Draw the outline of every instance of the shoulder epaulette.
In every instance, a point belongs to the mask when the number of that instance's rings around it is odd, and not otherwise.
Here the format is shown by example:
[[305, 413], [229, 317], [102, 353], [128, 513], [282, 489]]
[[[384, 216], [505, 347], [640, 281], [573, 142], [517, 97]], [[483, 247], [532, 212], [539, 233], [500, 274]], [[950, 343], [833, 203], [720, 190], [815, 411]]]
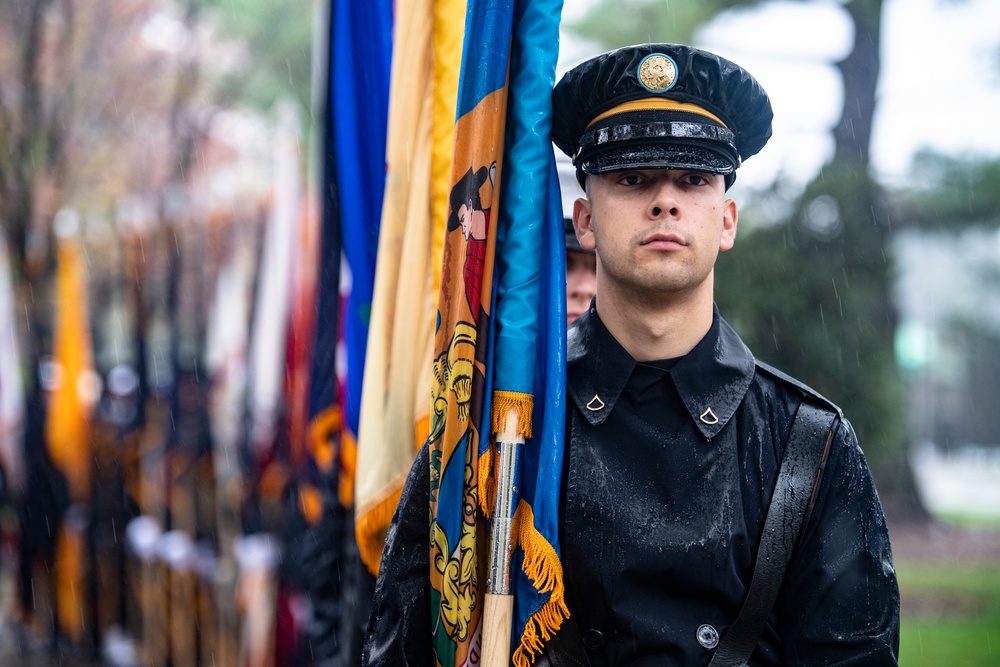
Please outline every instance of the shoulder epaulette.
[[836, 413], [839, 418], [843, 419], [843, 413], [840, 407], [809, 386], [781, 371], [755, 358], [756, 367], [760, 370], [778, 380], [791, 385], [800, 391], [803, 395], [811, 398], [821, 406], [829, 409]]

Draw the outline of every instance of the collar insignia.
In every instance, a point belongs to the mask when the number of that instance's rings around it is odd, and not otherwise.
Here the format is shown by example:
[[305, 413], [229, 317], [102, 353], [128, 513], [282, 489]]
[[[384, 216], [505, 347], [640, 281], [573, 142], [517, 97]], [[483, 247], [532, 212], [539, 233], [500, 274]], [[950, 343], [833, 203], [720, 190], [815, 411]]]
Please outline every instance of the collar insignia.
[[709, 406], [699, 417], [702, 422], [706, 424], [711, 425], [717, 424], [720, 421]]
[[601, 400], [599, 396], [595, 394], [593, 398], [586, 406], [587, 409], [593, 412], [597, 412], [603, 410], [605, 407], [605, 403]]

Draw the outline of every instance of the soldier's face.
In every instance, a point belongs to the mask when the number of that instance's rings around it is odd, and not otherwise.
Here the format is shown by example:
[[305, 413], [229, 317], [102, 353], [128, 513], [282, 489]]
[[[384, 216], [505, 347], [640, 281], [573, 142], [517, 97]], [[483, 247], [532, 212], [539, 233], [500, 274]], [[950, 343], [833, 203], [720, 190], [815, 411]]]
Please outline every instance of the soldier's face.
[[681, 295], [701, 291], [711, 293], [713, 270], [719, 252], [732, 248], [736, 234], [737, 210], [734, 202], [725, 198], [724, 178], [720, 175], [690, 170], [647, 169], [623, 171], [587, 176], [587, 199], [578, 200], [574, 212], [574, 220], [581, 245], [585, 248], [597, 248], [598, 293], [602, 294], [607, 290], [627, 290], [648, 295]]
[[566, 257], [567, 307], [567, 325], [572, 324], [573, 321], [587, 310], [596, 292], [596, 260], [595, 255], [567, 250]]

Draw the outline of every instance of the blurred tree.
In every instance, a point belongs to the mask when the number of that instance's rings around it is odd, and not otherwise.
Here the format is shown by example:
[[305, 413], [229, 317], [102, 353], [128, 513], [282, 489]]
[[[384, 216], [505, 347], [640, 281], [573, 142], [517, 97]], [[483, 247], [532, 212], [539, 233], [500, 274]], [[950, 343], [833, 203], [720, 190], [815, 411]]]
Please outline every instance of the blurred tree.
[[[902, 414], [902, 385], [894, 362], [893, 339], [896, 317], [890, 298], [891, 275], [890, 239], [892, 224], [882, 189], [870, 174], [870, 139], [875, 106], [875, 92], [880, 66], [881, 0], [855, 0], [844, 4], [855, 29], [850, 53], [838, 64], [845, 91], [841, 117], [833, 130], [834, 156], [793, 204], [789, 219], [745, 235], [741, 248], [721, 265], [718, 298], [749, 344], [762, 357], [817, 388], [841, 404], [854, 425], [871, 464], [884, 484], [907, 483], [895, 474], [906, 469], [904, 455], [908, 439]], [[758, 285], [766, 289], [742, 290], [738, 285]]]
[[[45, 21], [49, 14], [59, 11], [64, 18], [70, 9], [55, 0], [40, 0], [36, 2], [15, 6], [5, 3], [0, 9], [1, 53], [3, 68], [0, 72], [0, 149], [0, 214], [7, 232], [15, 270], [20, 273], [25, 268], [33, 212], [39, 191], [50, 189], [55, 179], [62, 171], [56, 167], [63, 161], [65, 144], [65, 120], [72, 90], [62, 89], [53, 94], [47, 94], [46, 78], [50, 81], [61, 73], [59, 64], [68, 59], [66, 52], [71, 41], [65, 38], [69, 21]], [[39, 182], [39, 176], [45, 177], [45, 183]]]
[[40, 0], [34, 3], [0, 3], [0, 216], [14, 255], [18, 276], [35, 280], [43, 277], [52, 217], [58, 209], [71, 204], [79, 210], [94, 209], [106, 215], [122, 194], [157, 190], [165, 180], [173, 160], [171, 148], [170, 81], [176, 72], [178, 59], [152, 42], [150, 24], [159, 3], [154, 0], [115, 2], [111, 0]]
[[237, 39], [247, 53], [254, 53], [252, 64], [246, 58], [238, 71], [220, 81], [220, 92], [230, 97], [237, 98], [262, 110], [270, 109], [279, 98], [288, 97], [295, 99], [303, 110], [311, 109], [312, 76], [315, 69], [312, 62], [313, 16], [315, 2], [311, 0], [201, 0], [211, 8], [211, 15], [227, 34]]
[[736, 8], [748, 8], [761, 4], [763, 0], [713, 0], [709, 2], [665, 2], [654, 0], [598, 0], [579, 21], [568, 24], [573, 33], [611, 48], [646, 42], [660, 42], [691, 43], [695, 30], [725, 11]]
[[[157, 226], [157, 221], [178, 216], [190, 203], [184, 189], [196, 182], [195, 190], [205, 193], [204, 174], [207, 153], [220, 143], [213, 133], [218, 112], [255, 103], [265, 105], [288, 88], [307, 100], [311, 22], [284, 4], [284, 15], [268, 0], [257, 3], [241, 0], [42, 0], [0, 4], [0, 219], [12, 252], [16, 281], [33, 324], [43, 325], [47, 308], [44, 298], [35, 298], [22, 290], [44, 291], [51, 268], [51, 224], [57, 210], [68, 205], [78, 210], [87, 227], [96, 219], [115, 232], [115, 224]], [[156, 256], [179, 247], [169, 225], [159, 225], [160, 240], [150, 247], [154, 268], [171, 263]], [[253, 44], [223, 35], [218, 27], [226, 20], [227, 27], [238, 26]], [[94, 271], [114, 271], [113, 263], [96, 262]], [[44, 336], [31, 339], [44, 347]], [[122, 202], [141, 203], [123, 208]]]
[[913, 165], [911, 185], [892, 193], [893, 216], [903, 227], [930, 230], [957, 231], [970, 225], [991, 228], [1000, 227], [1000, 160], [959, 158], [926, 151], [916, 154]]

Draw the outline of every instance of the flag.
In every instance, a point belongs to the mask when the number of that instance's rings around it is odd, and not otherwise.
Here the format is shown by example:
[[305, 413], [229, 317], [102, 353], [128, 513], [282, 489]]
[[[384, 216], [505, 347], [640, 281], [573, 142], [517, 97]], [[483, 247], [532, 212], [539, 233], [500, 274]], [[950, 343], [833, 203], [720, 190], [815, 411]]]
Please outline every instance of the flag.
[[431, 422], [429, 436], [431, 533], [430, 574], [432, 621], [432, 643], [439, 666], [475, 664], [481, 642], [482, 580], [485, 563], [478, 552], [484, 528], [478, 513], [477, 466], [485, 393], [493, 270], [507, 96], [506, 80], [513, 18], [513, 0], [471, 0], [468, 4], [456, 116], [454, 154], [434, 345]]
[[[80, 220], [74, 211], [64, 209], [57, 214], [54, 224], [58, 237], [53, 364], [56, 376], [52, 385], [46, 422], [46, 443], [52, 463], [66, 478], [71, 502], [87, 503], [91, 495], [91, 413], [98, 397], [92, 363], [92, 353], [87, 304], [86, 278], [83, 254], [77, 235]], [[55, 563], [55, 593], [56, 615], [60, 628], [74, 639], [81, 639], [84, 629], [83, 606], [83, 529], [80, 521], [67, 521], [60, 527], [56, 542]]]
[[[497, 283], [491, 431], [500, 434], [511, 411], [518, 416], [517, 433], [525, 438], [512, 487], [513, 528], [516, 547], [511, 560], [513, 607], [512, 650], [514, 667], [527, 667], [569, 614], [566, 604], [558, 539], [558, 517], [565, 417], [565, 249], [558, 179], [551, 141], [551, 92], [555, 79], [562, 0], [517, 0], [509, 77], [510, 95], [505, 152], [506, 170], [497, 245]], [[492, 509], [496, 496], [495, 445], [484, 436], [479, 443], [480, 501], [486, 500], [485, 510]]]
[[331, 3], [317, 3], [316, 36], [313, 45], [315, 71], [314, 80], [325, 82], [315, 88], [322, 94], [315, 116], [321, 119], [318, 130], [310, 182], [318, 179], [319, 223], [315, 279], [315, 308], [309, 376], [308, 415], [306, 439], [310, 471], [314, 478], [299, 491], [303, 514], [312, 520], [302, 552], [300, 576], [309, 599], [311, 612], [306, 633], [310, 653], [315, 664], [334, 664], [339, 652], [350, 656], [350, 636], [341, 622], [342, 609], [348, 605], [345, 580], [349, 578], [344, 539], [346, 514], [338, 495], [340, 477], [338, 464], [343, 421], [338, 386], [338, 352], [340, 336], [342, 246], [338, 188], [335, 176], [335, 140], [333, 131], [331, 66], [334, 25]]
[[335, 153], [335, 175], [338, 194], [344, 257], [349, 268], [349, 284], [341, 284], [348, 291], [342, 316], [344, 361], [343, 378], [344, 390], [340, 400], [344, 418], [344, 429], [341, 436], [341, 468], [340, 485], [341, 501], [348, 506], [353, 506], [356, 453], [366, 353], [385, 179], [385, 149], [392, 42], [391, 34], [393, 3], [389, 0], [377, 0], [362, 3], [351, 0], [335, 0], [332, 15], [332, 49], [330, 70], [331, 108]]
[[274, 141], [273, 178], [274, 186], [260, 261], [249, 361], [248, 399], [252, 423], [250, 439], [257, 461], [267, 454], [278, 431], [285, 383], [287, 337], [291, 311], [292, 285], [292, 260], [300, 221], [302, 192], [298, 109], [294, 102], [283, 100], [276, 105], [276, 127]]
[[308, 407], [308, 443], [312, 457], [321, 472], [335, 488], [337, 477], [335, 446], [342, 427], [342, 413], [338, 398], [337, 352], [340, 336], [341, 285], [342, 255], [341, 223], [335, 161], [335, 145], [332, 114], [332, 84], [330, 75], [334, 25], [332, 8], [321, 3], [316, 22], [325, 25], [325, 34], [315, 40], [314, 49], [324, 55], [316, 65], [324, 82], [321, 115], [323, 119], [317, 148], [321, 161], [317, 168], [321, 184], [319, 189], [320, 223], [315, 292], [315, 320], [310, 375]]
[[9, 255], [5, 241], [0, 237], [0, 467], [5, 477], [6, 487], [11, 495], [22, 495], [25, 482], [24, 459], [22, 449], [25, 403], [23, 383], [21, 374], [17, 324], [15, 318], [15, 304], [11, 281]]
[[[237, 244], [231, 255], [220, 268], [216, 280], [215, 294], [206, 337], [206, 361], [211, 383], [210, 406], [214, 467], [220, 513], [225, 506], [230, 512], [235, 512], [234, 501], [243, 494], [239, 489], [242, 434], [246, 404], [248, 349], [251, 299], [256, 259], [247, 244]], [[236, 536], [235, 527], [238, 523], [236, 515], [217, 521], [217, 529], [225, 532], [217, 537], [226, 550]]]
[[[337, 573], [317, 571], [316, 564], [329, 562], [326, 557], [317, 558], [317, 543], [323, 541], [321, 548], [331, 550], [339, 546], [327, 541], [320, 522], [324, 519], [323, 474], [330, 472], [328, 467], [321, 472], [315, 454], [322, 456], [329, 446], [317, 451], [309, 435], [313, 424], [310, 411], [315, 328], [318, 317], [317, 288], [320, 254], [320, 227], [314, 187], [308, 187], [303, 204], [295, 255], [298, 259], [293, 268], [293, 299], [288, 338], [288, 359], [286, 369], [287, 461], [292, 475], [282, 495], [288, 498], [281, 509], [280, 548], [283, 566], [278, 572], [275, 664], [294, 664], [296, 656], [305, 652], [320, 603], [316, 593], [317, 575], [331, 577]], [[307, 601], [313, 616], [307, 617], [293, 611]], [[310, 642], [308, 646], [316, 658], [315, 649]]]
[[[308, 187], [301, 205], [294, 256], [298, 259], [292, 266], [292, 298], [288, 337], [288, 360], [286, 366], [286, 395], [289, 436], [289, 460], [296, 478], [312, 486], [317, 482], [312, 457], [313, 450], [308, 435], [313, 416], [311, 412], [311, 385], [315, 347], [315, 329], [318, 318], [318, 286], [321, 234], [315, 191], [312, 187]], [[318, 519], [318, 514], [309, 510], [305, 513], [313, 525]], [[305, 506], [315, 507], [315, 503], [306, 500]]]
[[[551, 124], [550, 92], [554, 83], [561, 0], [521, 0], [514, 2], [470, 2], [466, 35], [504, 40], [497, 44], [467, 38], [461, 79], [459, 120], [456, 126], [455, 189], [462, 195], [452, 197], [452, 214], [468, 239], [475, 238], [479, 216], [496, 221], [488, 237], [483, 285], [469, 276], [470, 240], [466, 243], [463, 271], [461, 238], [453, 231], [446, 242], [444, 274], [453, 278], [441, 288], [435, 373], [446, 380], [434, 388], [435, 414], [442, 425], [432, 431], [431, 450], [432, 564], [431, 573], [434, 645], [440, 665], [465, 665], [476, 658], [483, 595], [480, 523], [470, 505], [489, 517], [496, 496], [495, 449], [489, 433], [502, 430], [509, 410], [518, 416], [517, 433], [524, 438], [513, 527], [518, 543], [512, 559], [514, 607], [512, 647], [514, 665], [527, 666], [566, 617], [557, 525], [565, 411], [565, 266], [561, 206], [549, 132]], [[492, 125], [503, 133], [473, 135], [466, 123], [482, 108], [507, 112]], [[483, 167], [490, 163], [480, 157], [488, 145], [493, 150], [496, 174], [503, 172], [502, 189], [496, 175], [491, 180], [491, 204], [485, 204]], [[495, 259], [497, 281], [493, 291], [491, 259]]]
[[372, 573], [377, 572], [385, 535], [413, 459], [426, 439], [429, 427], [432, 340], [443, 234], [434, 235], [435, 221], [444, 221], [447, 204], [447, 182], [450, 171], [461, 37], [464, 0], [415, 0], [397, 6], [387, 139], [386, 180], [362, 399], [356, 493], [357, 539], [361, 558]]
[[[539, 296], [537, 313], [545, 314], [539, 327], [532, 371], [533, 404], [532, 431], [521, 451], [520, 476], [515, 482], [519, 498], [514, 517], [518, 546], [513, 555], [514, 586], [513, 663], [516, 667], [527, 667], [569, 615], [566, 605], [558, 536], [558, 517], [566, 415], [565, 358], [565, 239], [562, 227], [562, 211], [554, 159], [547, 189], [540, 252], [542, 270], [538, 275]], [[494, 399], [493, 424], [498, 425], [503, 415], [503, 402]], [[504, 378], [498, 360], [494, 388], [502, 387]], [[501, 358], [502, 339], [498, 336], [497, 359]], [[498, 307], [498, 322], [504, 313]]]
[[63, 209], [57, 216], [56, 225], [64, 234], [58, 241], [53, 358], [56, 377], [50, 397], [46, 425], [46, 440], [51, 459], [56, 466], [67, 478], [71, 499], [75, 502], [86, 502], [90, 496], [90, 416], [96, 397], [87, 393], [93, 377], [91, 342], [87, 304], [86, 279], [82, 249], [75, 235], [78, 222], [77, 213]]

